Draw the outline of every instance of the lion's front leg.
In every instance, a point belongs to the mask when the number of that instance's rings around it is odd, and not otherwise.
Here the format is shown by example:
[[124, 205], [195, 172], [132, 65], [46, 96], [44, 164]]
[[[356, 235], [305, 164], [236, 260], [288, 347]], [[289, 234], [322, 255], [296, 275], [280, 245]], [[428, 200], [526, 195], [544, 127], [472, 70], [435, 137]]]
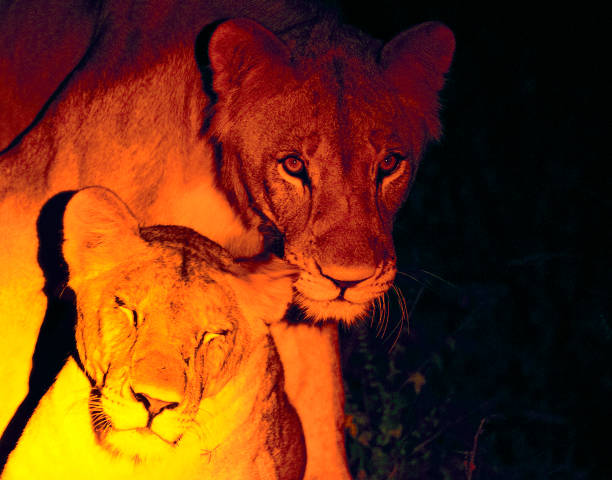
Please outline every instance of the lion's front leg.
[[347, 466], [344, 442], [344, 397], [339, 356], [338, 327], [334, 322], [318, 326], [303, 324], [292, 325], [284, 322], [272, 325], [271, 330], [284, 367], [285, 379], [285, 389], [301, 420], [307, 447], [307, 466], [304, 478], [308, 480], [345, 480], [351, 478]]

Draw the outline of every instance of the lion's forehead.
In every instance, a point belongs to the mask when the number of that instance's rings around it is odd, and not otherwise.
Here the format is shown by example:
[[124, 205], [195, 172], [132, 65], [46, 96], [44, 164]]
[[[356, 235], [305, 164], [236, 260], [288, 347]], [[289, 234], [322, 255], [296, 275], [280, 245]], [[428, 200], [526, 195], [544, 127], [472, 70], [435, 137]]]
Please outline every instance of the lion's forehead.
[[175, 245], [162, 246], [156, 245], [150, 248], [150, 255], [143, 258], [133, 260], [128, 264], [122, 264], [117, 267], [116, 282], [137, 286], [141, 285], [144, 290], [161, 286], [165, 289], [175, 288], [181, 290], [192, 287], [196, 290], [203, 290], [214, 289], [226, 273], [220, 262], [216, 263], [214, 255], [210, 254], [206, 257], [196, 252], [187, 245], [182, 247]]
[[158, 279], [156, 283], [147, 285], [143, 283], [126, 285], [121, 291], [125, 293], [134, 302], [139, 304], [144, 308], [158, 311], [162, 310], [169, 314], [176, 315], [186, 315], [195, 312], [204, 311], [211, 315], [219, 315], [228, 314], [232, 309], [235, 302], [233, 297], [227, 289], [214, 282], [210, 283], [196, 280], [186, 282], [181, 279], [171, 278], [167, 279]]
[[184, 259], [179, 252], [167, 252], [155, 259], [139, 265], [138, 262], [107, 281], [101, 301], [111, 308], [116, 306], [117, 299], [146, 319], [166, 323], [168, 328], [177, 332], [183, 329], [190, 332], [197, 331], [204, 331], [208, 328], [227, 329], [236, 315], [235, 297], [229, 285], [223, 283], [224, 276], [218, 272], [214, 272], [204, 264], [200, 264], [198, 269], [191, 265], [188, 272], [185, 268]]
[[300, 150], [310, 156], [324, 142], [327, 149], [350, 156], [355, 160], [366, 149], [376, 152], [386, 149], [414, 150], [419, 140], [414, 138], [418, 120], [405, 109], [391, 92], [383, 86], [367, 88], [331, 89], [316, 81], [311, 86], [309, 82], [290, 91], [286, 91], [261, 103], [258, 107], [250, 108], [242, 119], [243, 131], [260, 132], [241, 138], [248, 145], [249, 150], [262, 149], [271, 154]]

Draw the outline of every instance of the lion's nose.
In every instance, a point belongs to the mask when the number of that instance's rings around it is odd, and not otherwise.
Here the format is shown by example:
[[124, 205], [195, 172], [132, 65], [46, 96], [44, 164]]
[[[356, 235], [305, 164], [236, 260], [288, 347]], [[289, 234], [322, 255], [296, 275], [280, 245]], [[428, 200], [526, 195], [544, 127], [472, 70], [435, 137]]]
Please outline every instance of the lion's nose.
[[372, 277], [375, 273], [375, 267], [367, 265], [361, 266], [351, 266], [334, 265], [323, 267], [319, 266], [322, 275], [330, 280], [339, 288], [343, 290], [353, 287], [362, 282]]
[[179, 404], [178, 402], [159, 399], [145, 393], [140, 392], [136, 392], [132, 389], [132, 393], [136, 400], [143, 404], [151, 416], [152, 417], [156, 416], [164, 410], [170, 410], [176, 408]]

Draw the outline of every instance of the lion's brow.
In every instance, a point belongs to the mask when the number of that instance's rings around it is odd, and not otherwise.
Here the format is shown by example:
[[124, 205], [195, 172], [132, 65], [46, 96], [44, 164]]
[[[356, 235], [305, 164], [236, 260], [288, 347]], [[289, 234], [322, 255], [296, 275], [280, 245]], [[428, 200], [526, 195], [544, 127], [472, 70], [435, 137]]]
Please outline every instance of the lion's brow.
[[163, 226], [144, 227], [140, 231], [142, 238], [149, 243], [156, 243], [160, 244], [165, 248], [169, 248], [177, 251], [181, 254], [182, 260], [180, 273], [183, 278], [188, 278], [190, 273], [189, 266], [195, 263], [203, 263], [208, 267], [223, 272], [229, 272], [232, 260], [230, 255], [218, 245], [189, 228], [180, 226]]

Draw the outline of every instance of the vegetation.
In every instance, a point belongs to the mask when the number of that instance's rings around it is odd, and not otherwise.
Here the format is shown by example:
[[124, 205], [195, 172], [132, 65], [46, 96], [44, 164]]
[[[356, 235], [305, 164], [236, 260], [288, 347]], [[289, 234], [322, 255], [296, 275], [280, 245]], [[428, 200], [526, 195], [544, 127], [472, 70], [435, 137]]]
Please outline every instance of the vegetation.
[[[611, 248], [609, 177], [594, 167], [601, 155], [590, 146], [592, 137], [603, 134], [604, 127], [575, 113], [598, 96], [568, 73], [565, 84], [545, 85], [548, 93], [559, 94], [547, 120], [536, 114], [535, 38], [523, 22], [511, 23], [500, 8], [498, 15], [486, 15], [453, 5], [402, 5], [382, 0], [375, 12], [341, 1], [348, 21], [385, 39], [407, 26], [431, 19], [444, 20], [456, 33], [457, 52], [442, 99], [445, 138], [425, 156], [406, 206], [397, 219], [395, 233], [401, 272], [395, 283], [404, 296], [409, 316], [399, 331], [402, 302], [390, 291], [388, 325], [381, 327], [381, 311], [374, 312], [372, 324], [343, 333], [343, 363], [347, 392], [347, 449], [353, 474], [360, 479], [466, 479], [470, 480], [543, 479], [612, 479], [612, 457], [608, 451], [611, 426], [612, 374], [612, 320], [610, 316]], [[582, 48], [572, 44], [557, 48], [564, 58], [581, 58]], [[586, 68], [575, 71], [590, 79]]]

